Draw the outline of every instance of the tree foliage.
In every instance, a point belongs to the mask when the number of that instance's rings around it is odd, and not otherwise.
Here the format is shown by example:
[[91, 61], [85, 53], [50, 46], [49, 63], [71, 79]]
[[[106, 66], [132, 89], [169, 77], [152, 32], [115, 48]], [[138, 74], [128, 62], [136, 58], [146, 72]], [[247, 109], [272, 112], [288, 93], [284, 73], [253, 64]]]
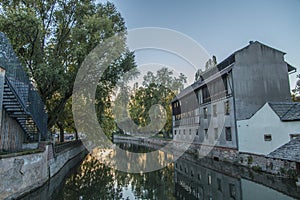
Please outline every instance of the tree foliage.
[[181, 73], [179, 77], [175, 77], [172, 71], [166, 68], [162, 68], [155, 73], [149, 72], [143, 77], [143, 85], [137, 88], [132, 96], [129, 105], [129, 112], [132, 119], [136, 124], [142, 127], [148, 125], [151, 121], [151, 113], [148, 113], [150, 109], [153, 105], [157, 104], [161, 105], [164, 109], [166, 113], [163, 112], [163, 110], [154, 110], [153, 116], [158, 118], [166, 116], [167, 120], [165, 125], [162, 131], [170, 133], [172, 129], [172, 111], [171, 102], [184, 86], [184, 83], [186, 83], [186, 76]]
[[[120, 14], [112, 3], [101, 4], [97, 4], [93, 1], [87, 0], [5, 0], [0, 2], [0, 31], [4, 32], [9, 38], [19, 58], [26, 68], [28, 73], [34, 82], [42, 98], [46, 105], [48, 113], [48, 128], [52, 128], [55, 125], [72, 128], [74, 124], [68, 120], [71, 115], [70, 97], [72, 96], [73, 86], [78, 69], [90, 51], [106, 39], [115, 35], [124, 34], [126, 30], [124, 21]], [[124, 73], [134, 67], [134, 57], [132, 53], [125, 52], [113, 65], [109, 66], [99, 84], [99, 88], [96, 95], [99, 100], [96, 106], [99, 120], [105, 121], [103, 116], [108, 116], [109, 109], [109, 96], [112, 91], [113, 86], [122, 75]]]

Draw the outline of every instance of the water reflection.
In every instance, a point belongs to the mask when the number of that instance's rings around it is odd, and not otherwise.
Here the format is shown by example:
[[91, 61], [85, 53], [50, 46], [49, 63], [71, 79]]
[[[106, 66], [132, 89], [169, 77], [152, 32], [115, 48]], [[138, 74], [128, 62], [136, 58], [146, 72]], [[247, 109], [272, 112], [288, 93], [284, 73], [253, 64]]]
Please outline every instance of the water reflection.
[[198, 165], [193, 162], [183, 159], [179, 159], [175, 164], [175, 186], [176, 196], [180, 199], [228, 199], [241, 199], [241, 185], [238, 177], [233, 176], [225, 174], [219, 173], [211, 169]]
[[[104, 157], [112, 153], [108, 150], [104, 151], [98, 149], [92, 154], [87, 155], [81, 164], [64, 179], [65, 174], [59, 174], [52, 179], [49, 184], [24, 198], [25, 199], [42, 199], [69, 200], [78, 199], [82, 200], [89, 199], [102, 199], [106, 200], [115, 199], [178, 199], [182, 200], [205, 199], [239, 199], [244, 200], [261, 199], [265, 200], [270, 199], [277, 200], [294, 199], [286, 194], [288, 194], [298, 199], [300, 198], [299, 190], [294, 186], [270, 175], [256, 173], [230, 164], [203, 158], [204, 159], [198, 159], [188, 154], [185, 154], [175, 162], [160, 170], [148, 173], [142, 173], [136, 174], [120, 172], [109, 167], [104, 163], [100, 162], [97, 158], [101, 152]], [[147, 152], [150, 150], [145, 147], [128, 146], [128, 145], [121, 145], [121, 148], [127, 148], [134, 152]], [[165, 155], [159, 159], [171, 157], [173, 155]]]
[[162, 199], [167, 196], [169, 196], [171, 200], [174, 192], [173, 173], [174, 168], [172, 164], [161, 170], [152, 173], [130, 174], [114, 170], [101, 163], [94, 157], [90, 153], [86, 158], [74, 174], [66, 180], [65, 185], [59, 195], [56, 199], [104, 199]]
[[89, 154], [79, 167], [75, 173], [70, 176], [66, 181], [62, 193], [56, 199], [79, 199], [77, 198], [84, 199], [121, 199], [121, 189], [120, 185], [116, 184], [114, 179], [115, 173], [112, 169], [108, 168], [103, 164], [99, 163], [95, 158], [90, 155]]
[[[100, 162], [119, 170], [130, 173], [151, 172], [160, 169], [166, 166], [174, 161], [174, 155], [160, 150], [153, 151], [145, 150], [141, 150], [133, 147], [129, 144], [119, 144], [117, 145], [122, 146], [122, 148], [117, 148], [114, 146], [110, 149], [97, 148], [93, 149], [92, 154], [95, 158], [97, 158]], [[129, 146], [130, 152], [129, 150], [125, 151], [124, 150], [120, 151], [119, 149], [125, 148]], [[136, 152], [132, 152], [133, 149]]]
[[[190, 160], [189, 156], [185, 155], [175, 162], [175, 172], [174, 176], [175, 182], [175, 195], [177, 199], [193, 200], [194, 199], [222, 199], [226, 200], [230, 199], [245, 200], [250, 200], [254, 199], [258, 200], [262, 199], [263, 200], [269, 199], [276, 200], [284, 200], [295, 199], [282, 193], [270, 188], [272, 185], [265, 186], [243, 178], [247, 173], [243, 174], [238, 167], [227, 163], [220, 163], [220, 162], [207, 159], [196, 160]], [[277, 184], [274, 178], [274, 184]]]

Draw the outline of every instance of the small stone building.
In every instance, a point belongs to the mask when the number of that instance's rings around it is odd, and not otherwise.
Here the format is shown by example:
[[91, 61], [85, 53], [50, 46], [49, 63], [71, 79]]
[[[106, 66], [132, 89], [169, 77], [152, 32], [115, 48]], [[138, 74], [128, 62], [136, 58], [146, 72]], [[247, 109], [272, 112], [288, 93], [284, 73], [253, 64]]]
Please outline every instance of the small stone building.
[[267, 157], [277, 159], [283, 160], [288, 162], [292, 162], [296, 163], [296, 170], [299, 177], [300, 175], [300, 137], [298, 136], [280, 147], [274, 151], [267, 155]]

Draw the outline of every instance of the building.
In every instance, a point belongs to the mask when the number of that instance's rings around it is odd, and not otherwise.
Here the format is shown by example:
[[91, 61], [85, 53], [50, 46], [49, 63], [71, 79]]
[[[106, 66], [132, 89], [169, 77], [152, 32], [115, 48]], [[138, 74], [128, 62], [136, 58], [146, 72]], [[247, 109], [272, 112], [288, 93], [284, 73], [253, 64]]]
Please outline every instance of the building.
[[36, 146], [38, 141], [47, 138], [47, 114], [45, 110], [45, 106], [37, 90], [34, 86], [24, 70], [8, 40], [4, 33], [0, 32], [0, 151], [11, 152], [19, 151], [32, 146], [30, 143], [35, 143]]
[[192, 141], [193, 143], [192, 147], [196, 149], [200, 155], [209, 155], [217, 159], [223, 159], [238, 160], [240, 152], [251, 154], [266, 155], [273, 151], [290, 140], [290, 138], [300, 133], [300, 118], [296, 110], [299, 112], [299, 104], [292, 103], [289, 82], [289, 75], [297, 70], [284, 60], [285, 53], [263, 44], [259, 42], [249, 42], [249, 45], [235, 52], [223, 61], [215, 66], [208, 69], [200, 74], [200, 79], [184, 90], [172, 101], [173, 133], [174, 140], [183, 142]]
[[282, 145], [295, 138], [300, 136], [300, 103], [290, 102], [268, 102], [249, 119], [237, 121], [237, 127], [239, 135], [239, 152], [247, 152], [249, 153], [266, 155], [272, 152]]

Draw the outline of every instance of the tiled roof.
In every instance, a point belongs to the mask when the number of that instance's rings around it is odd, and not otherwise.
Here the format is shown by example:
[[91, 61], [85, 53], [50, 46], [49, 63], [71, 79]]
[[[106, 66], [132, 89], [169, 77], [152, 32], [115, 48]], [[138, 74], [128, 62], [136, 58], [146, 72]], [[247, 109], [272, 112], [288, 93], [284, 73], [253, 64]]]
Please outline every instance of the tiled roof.
[[269, 103], [270, 106], [277, 115], [279, 116], [280, 120], [285, 121], [293, 121], [300, 120], [300, 102], [273, 102]]
[[287, 160], [291, 161], [300, 162], [300, 137], [298, 137], [294, 139], [280, 147], [274, 151], [267, 155], [267, 157], [276, 158]]

